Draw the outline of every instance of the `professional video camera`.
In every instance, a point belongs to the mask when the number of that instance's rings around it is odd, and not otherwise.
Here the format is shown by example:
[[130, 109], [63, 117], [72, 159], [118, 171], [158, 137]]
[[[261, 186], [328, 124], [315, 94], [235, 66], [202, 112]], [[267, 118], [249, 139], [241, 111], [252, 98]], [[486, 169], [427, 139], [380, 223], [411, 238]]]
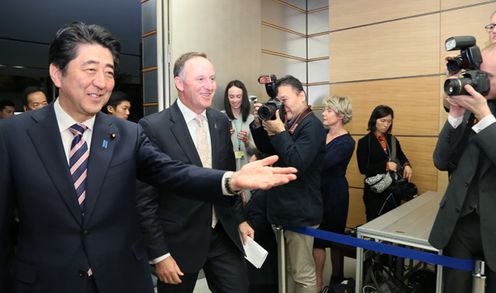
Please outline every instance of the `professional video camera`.
[[270, 120], [274, 120], [276, 111], [279, 110], [280, 116], [283, 120], [285, 116], [284, 112], [284, 108], [281, 102], [276, 99], [276, 91], [275, 84], [277, 79], [275, 74], [269, 75], [263, 75], [258, 78], [258, 82], [265, 85], [266, 91], [270, 98], [267, 102], [262, 105], [258, 110], [258, 117], [263, 121]]
[[458, 78], [447, 79], [444, 84], [444, 91], [447, 96], [462, 95], [468, 95], [464, 88], [465, 84], [470, 84], [478, 92], [483, 95], [485, 95], [489, 92], [490, 84], [487, 73], [480, 71], [480, 66], [482, 62], [481, 52], [478, 46], [476, 46], [476, 39], [471, 36], [458, 36], [448, 38], [445, 42], [445, 47], [446, 51], [461, 50], [460, 55], [453, 58], [449, 58], [447, 64], [447, 68], [450, 75], [456, 74], [463, 70], [462, 77]]

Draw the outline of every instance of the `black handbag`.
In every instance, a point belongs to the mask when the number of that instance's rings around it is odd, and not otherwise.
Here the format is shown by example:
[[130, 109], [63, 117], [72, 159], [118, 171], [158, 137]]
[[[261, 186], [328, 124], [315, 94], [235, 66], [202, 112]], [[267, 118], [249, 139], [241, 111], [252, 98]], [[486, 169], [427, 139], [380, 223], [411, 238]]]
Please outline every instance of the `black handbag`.
[[404, 170], [397, 157], [396, 148], [397, 141], [395, 136], [391, 137], [392, 150], [392, 154], [391, 158], [398, 164], [398, 170], [396, 174], [395, 179], [391, 185], [390, 191], [394, 194], [396, 198], [398, 198], [404, 201], [408, 201], [417, 196], [418, 192], [417, 188], [415, 184], [410, 182], [404, 178], [401, 178], [401, 173], [402, 175]]
[[396, 180], [392, 183], [391, 188], [391, 190], [396, 197], [402, 199], [400, 200], [406, 201], [410, 200], [417, 196], [418, 192], [417, 188], [415, 184], [407, 181], [406, 179], [402, 178], [397, 180]]

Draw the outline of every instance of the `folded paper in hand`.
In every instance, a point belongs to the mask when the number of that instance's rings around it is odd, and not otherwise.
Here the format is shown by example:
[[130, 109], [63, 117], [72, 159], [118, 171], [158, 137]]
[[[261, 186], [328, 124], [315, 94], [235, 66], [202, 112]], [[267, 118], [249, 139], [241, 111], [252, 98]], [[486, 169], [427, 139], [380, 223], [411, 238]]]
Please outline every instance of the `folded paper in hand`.
[[247, 237], [246, 245], [243, 245], [245, 252], [245, 259], [246, 259], [253, 265], [258, 269], [262, 266], [268, 254], [268, 252], [261, 246], [251, 238]]

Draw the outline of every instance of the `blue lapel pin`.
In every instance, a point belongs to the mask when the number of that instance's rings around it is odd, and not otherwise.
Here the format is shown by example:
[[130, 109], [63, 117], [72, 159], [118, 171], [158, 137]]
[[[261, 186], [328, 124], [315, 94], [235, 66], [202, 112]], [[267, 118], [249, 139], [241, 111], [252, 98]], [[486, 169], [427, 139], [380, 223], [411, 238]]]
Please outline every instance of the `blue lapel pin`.
[[107, 149], [108, 146], [108, 142], [105, 138], [102, 142], [102, 147], [105, 149]]

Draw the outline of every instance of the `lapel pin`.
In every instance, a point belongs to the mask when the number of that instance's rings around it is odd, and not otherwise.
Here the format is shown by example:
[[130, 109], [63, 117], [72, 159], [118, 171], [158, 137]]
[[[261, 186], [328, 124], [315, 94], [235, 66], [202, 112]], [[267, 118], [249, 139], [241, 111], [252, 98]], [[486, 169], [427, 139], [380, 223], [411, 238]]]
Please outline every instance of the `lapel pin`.
[[105, 149], [107, 149], [108, 146], [108, 142], [105, 138], [102, 142], [102, 147]]
[[116, 137], [116, 133], [112, 132], [111, 134], [110, 132], [110, 137], [113, 141]]

